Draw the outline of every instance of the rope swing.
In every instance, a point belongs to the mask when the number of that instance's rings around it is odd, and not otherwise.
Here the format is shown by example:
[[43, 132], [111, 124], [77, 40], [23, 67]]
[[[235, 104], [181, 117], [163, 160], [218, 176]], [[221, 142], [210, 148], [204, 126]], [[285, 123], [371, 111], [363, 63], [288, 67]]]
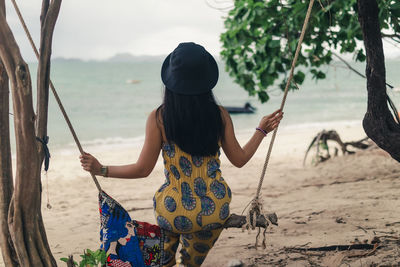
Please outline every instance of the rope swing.
[[[260, 197], [261, 190], [264, 179], [269, 162], [272, 150], [278, 129], [279, 125], [274, 131], [271, 139], [269, 147], [263, 167], [262, 171], [258, 185], [255, 198], [251, 201], [249, 210], [246, 217], [246, 223], [243, 227], [243, 229], [255, 229], [256, 225], [256, 219], [258, 215], [262, 215], [266, 218], [268, 218], [265, 213], [263, 207], [263, 203]], [[292, 81], [294, 73], [295, 66], [299, 55], [301, 50], [301, 46], [303, 41], [308, 24], [314, 2], [314, 0], [310, 0], [310, 1], [306, 15], [303, 25], [301, 33], [292, 64], [289, 77], [286, 84], [284, 93], [280, 108], [282, 111], [286, 102], [289, 87]], [[265, 249], [265, 231], [264, 229], [263, 240], [262, 244]], [[260, 231], [259, 227], [259, 232], [256, 239], [256, 249], [258, 245], [258, 238]]]
[[[256, 229], [256, 219], [259, 214], [270, 220], [268, 216], [264, 213], [263, 204], [261, 200], [261, 190], [270, 158], [279, 125], [274, 131], [272, 136], [258, 185], [255, 197], [250, 203], [250, 207], [246, 217], [246, 223], [243, 227], [243, 229]], [[283, 110], [287, 98], [288, 90], [293, 78], [296, 63], [301, 50], [301, 47], [308, 24], [314, 2], [314, 0], [310, 0], [308, 8], [295, 54], [291, 67], [290, 74], [285, 87], [283, 98], [281, 104], [280, 109]], [[51, 80], [50, 81], [50, 87], [61, 111], [65, 119], [76, 144], [81, 154], [84, 155], [84, 152], [73, 127], [60, 99]], [[38, 60], [39, 60], [39, 54], [31, 36], [15, 0], [11, 0], [18, 15], [20, 21]], [[99, 192], [102, 192], [101, 187], [95, 175], [91, 173], [91, 176]], [[266, 228], [263, 235], [263, 246], [265, 249], [265, 240]], [[256, 240], [256, 249], [258, 245], [258, 237], [260, 233], [260, 227]]]

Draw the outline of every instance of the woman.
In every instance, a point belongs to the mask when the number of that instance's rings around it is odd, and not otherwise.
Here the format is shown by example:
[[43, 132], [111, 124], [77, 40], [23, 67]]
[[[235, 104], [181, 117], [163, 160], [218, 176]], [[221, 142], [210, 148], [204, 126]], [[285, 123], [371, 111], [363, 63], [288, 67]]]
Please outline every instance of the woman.
[[121, 166], [104, 166], [95, 158], [88, 153], [81, 157], [81, 162], [84, 169], [98, 175], [120, 178], [146, 178], [153, 170], [161, 150], [164, 161], [166, 181], [154, 195], [154, 206], [157, 222], [167, 233], [165, 248], [164, 266], [174, 266], [175, 256], [179, 241], [182, 245], [181, 254], [182, 263], [186, 266], [200, 266], [222, 231], [222, 227], [229, 215], [229, 204], [231, 200], [231, 191], [221, 175], [219, 153], [220, 146], [231, 163], [237, 167], [243, 167], [255, 153], [266, 134], [277, 127], [284, 114], [279, 110], [262, 118], [252, 137], [242, 149], [235, 136], [231, 118], [225, 109], [217, 105], [211, 90], [216, 85], [218, 78], [218, 69], [216, 61], [203, 47], [194, 43], [181, 43], [164, 61], [161, 72], [162, 79], [165, 86], [165, 92], [163, 104], [149, 115], [146, 126], [146, 135], [144, 145], [137, 163]]

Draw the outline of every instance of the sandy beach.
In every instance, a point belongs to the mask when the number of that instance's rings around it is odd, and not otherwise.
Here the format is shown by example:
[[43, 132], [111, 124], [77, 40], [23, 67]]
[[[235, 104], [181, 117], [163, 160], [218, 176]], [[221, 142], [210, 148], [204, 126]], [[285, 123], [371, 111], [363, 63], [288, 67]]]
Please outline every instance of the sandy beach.
[[[12, 267], [4, 263], [26, 267], [81, 265], [85, 267], [104, 260], [117, 267], [174, 262], [171, 256], [177, 247], [177, 267], [194, 267], [289, 267], [314, 266], [331, 267], [400, 266], [400, 4], [400, 0], [314, 1], [225, 1], [94, 1], [14, 1], [0, 1], [0, 133], [2, 180], [2, 225], [0, 267]], [[162, 148], [154, 168], [148, 177], [139, 179], [119, 179], [102, 176], [147, 176], [161, 144]], [[242, 168], [235, 167], [221, 149], [216, 151], [222, 140], [230, 159]], [[127, 166], [138, 161], [147, 134], [148, 139], [139, 164]], [[251, 221], [266, 228], [251, 229]], [[244, 215], [248, 220], [243, 228], [231, 226], [244, 223]], [[263, 137], [263, 141], [252, 158], [248, 160]], [[270, 145], [272, 136], [275, 141], [271, 155]], [[336, 131], [341, 140], [334, 135], [323, 131]], [[222, 224], [233, 228], [223, 229], [218, 239]], [[376, 144], [366, 136], [363, 125], [369, 134]], [[116, 200], [121, 206], [109, 200], [106, 195]], [[270, 133], [279, 127], [278, 135]], [[239, 143], [244, 149], [238, 148], [234, 133]], [[266, 156], [269, 164], [265, 175]], [[178, 236], [167, 232], [185, 233]]]
[[[239, 229], [225, 230], [202, 266], [226, 266], [234, 259], [240, 260], [247, 266], [369, 266], [373, 264], [388, 266], [400, 264], [399, 236], [400, 230], [400, 165], [379, 149], [358, 152], [354, 155], [341, 156], [315, 166], [302, 166], [304, 153], [312, 139], [321, 128], [310, 128], [298, 129], [284, 128], [279, 131], [263, 187], [262, 194], [265, 209], [269, 212], [277, 212], [279, 226], [268, 227], [266, 249], [254, 248], [256, 230], [249, 234]], [[84, 248], [97, 249], [99, 245], [99, 220], [97, 196], [97, 190], [89, 175], [81, 169], [78, 159], [78, 151], [53, 151], [48, 175], [48, 184], [43, 174], [43, 215], [49, 242], [60, 267], [66, 265], [58, 260], [72, 253], [77, 261]], [[105, 191], [117, 200], [129, 211], [132, 218], [155, 223], [152, 207], [152, 198], [154, 193], [164, 180], [161, 156], [152, 174], [146, 179], [126, 180], [99, 178], [100, 183]], [[269, 142], [270, 137], [264, 141], [256, 154], [247, 165], [240, 169], [234, 168], [222, 154], [222, 174], [232, 189], [233, 197], [231, 208], [232, 213], [240, 214], [245, 206], [254, 196]], [[98, 157], [101, 162], [107, 165], [131, 163], [136, 160], [140, 152], [140, 143], [110, 147], [88, 147], [87, 151]], [[293, 248], [347, 245], [358, 243], [369, 243], [380, 240], [379, 247], [375, 250], [359, 250], [323, 252], [293, 250]], [[337, 130], [344, 141], [354, 141], [366, 137], [360, 125], [332, 125], [333, 129]], [[252, 131], [240, 133], [239, 139], [241, 144], [245, 143]], [[47, 191], [52, 209], [47, 209]]]

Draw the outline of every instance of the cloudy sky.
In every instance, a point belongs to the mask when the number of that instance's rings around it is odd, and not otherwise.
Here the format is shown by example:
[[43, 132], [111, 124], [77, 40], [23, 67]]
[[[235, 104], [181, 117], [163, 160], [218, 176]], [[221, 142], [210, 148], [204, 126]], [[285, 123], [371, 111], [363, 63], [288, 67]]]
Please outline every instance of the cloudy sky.
[[[166, 55], [176, 47], [178, 43], [185, 41], [192, 41], [202, 44], [214, 55], [218, 55], [220, 50], [219, 35], [224, 30], [223, 23], [223, 17], [225, 13], [210, 7], [206, 4], [206, 0], [98, 0], [63, 0], [58, 21], [56, 25], [53, 44], [53, 57], [79, 58], [86, 59], [106, 59], [118, 53], [128, 52], [135, 55]], [[37, 44], [39, 36], [39, 21], [41, 0], [16, 0]], [[6, 0], [7, 8], [7, 17], [26, 61], [35, 61], [34, 56], [10, 2]], [[385, 43], [385, 54], [389, 57], [400, 56], [400, 50], [389, 43]], [[212, 4], [221, 7], [230, 5], [231, 0], [207, 0]]]
[[[53, 44], [53, 57], [71, 57], [87, 59], [104, 59], [112, 56], [117, 53], [128, 52], [137, 55], [154, 55], [167, 54], [175, 48], [179, 42], [192, 41], [202, 44], [213, 54], [217, 55], [220, 50], [219, 35], [223, 30], [223, 12], [209, 7], [204, 0], [143, 0], [139, 1], [125, 0], [63, 0], [60, 13], [56, 26]], [[39, 36], [39, 20], [41, 4], [41, 0], [29, 0], [25, 1], [17, 1], [28, 26], [37, 43]], [[10, 2], [6, 1], [7, 5], [7, 18], [21, 48], [24, 57], [28, 60], [33, 60], [34, 56]]]

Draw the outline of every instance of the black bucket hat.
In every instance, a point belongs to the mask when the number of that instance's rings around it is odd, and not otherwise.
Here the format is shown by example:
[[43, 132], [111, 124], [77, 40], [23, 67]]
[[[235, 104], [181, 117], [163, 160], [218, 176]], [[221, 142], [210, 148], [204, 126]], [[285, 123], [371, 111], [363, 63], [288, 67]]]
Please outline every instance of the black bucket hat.
[[205, 50], [203, 46], [191, 42], [186, 43], [180, 43], [176, 49], [166, 57], [163, 63], [161, 71], [161, 77], [163, 82], [168, 89], [176, 93], [186, 95], [196, 95], [208, 92], [214, 88], [218, 80], [219, 75], [217, 63], [211, 54]]

